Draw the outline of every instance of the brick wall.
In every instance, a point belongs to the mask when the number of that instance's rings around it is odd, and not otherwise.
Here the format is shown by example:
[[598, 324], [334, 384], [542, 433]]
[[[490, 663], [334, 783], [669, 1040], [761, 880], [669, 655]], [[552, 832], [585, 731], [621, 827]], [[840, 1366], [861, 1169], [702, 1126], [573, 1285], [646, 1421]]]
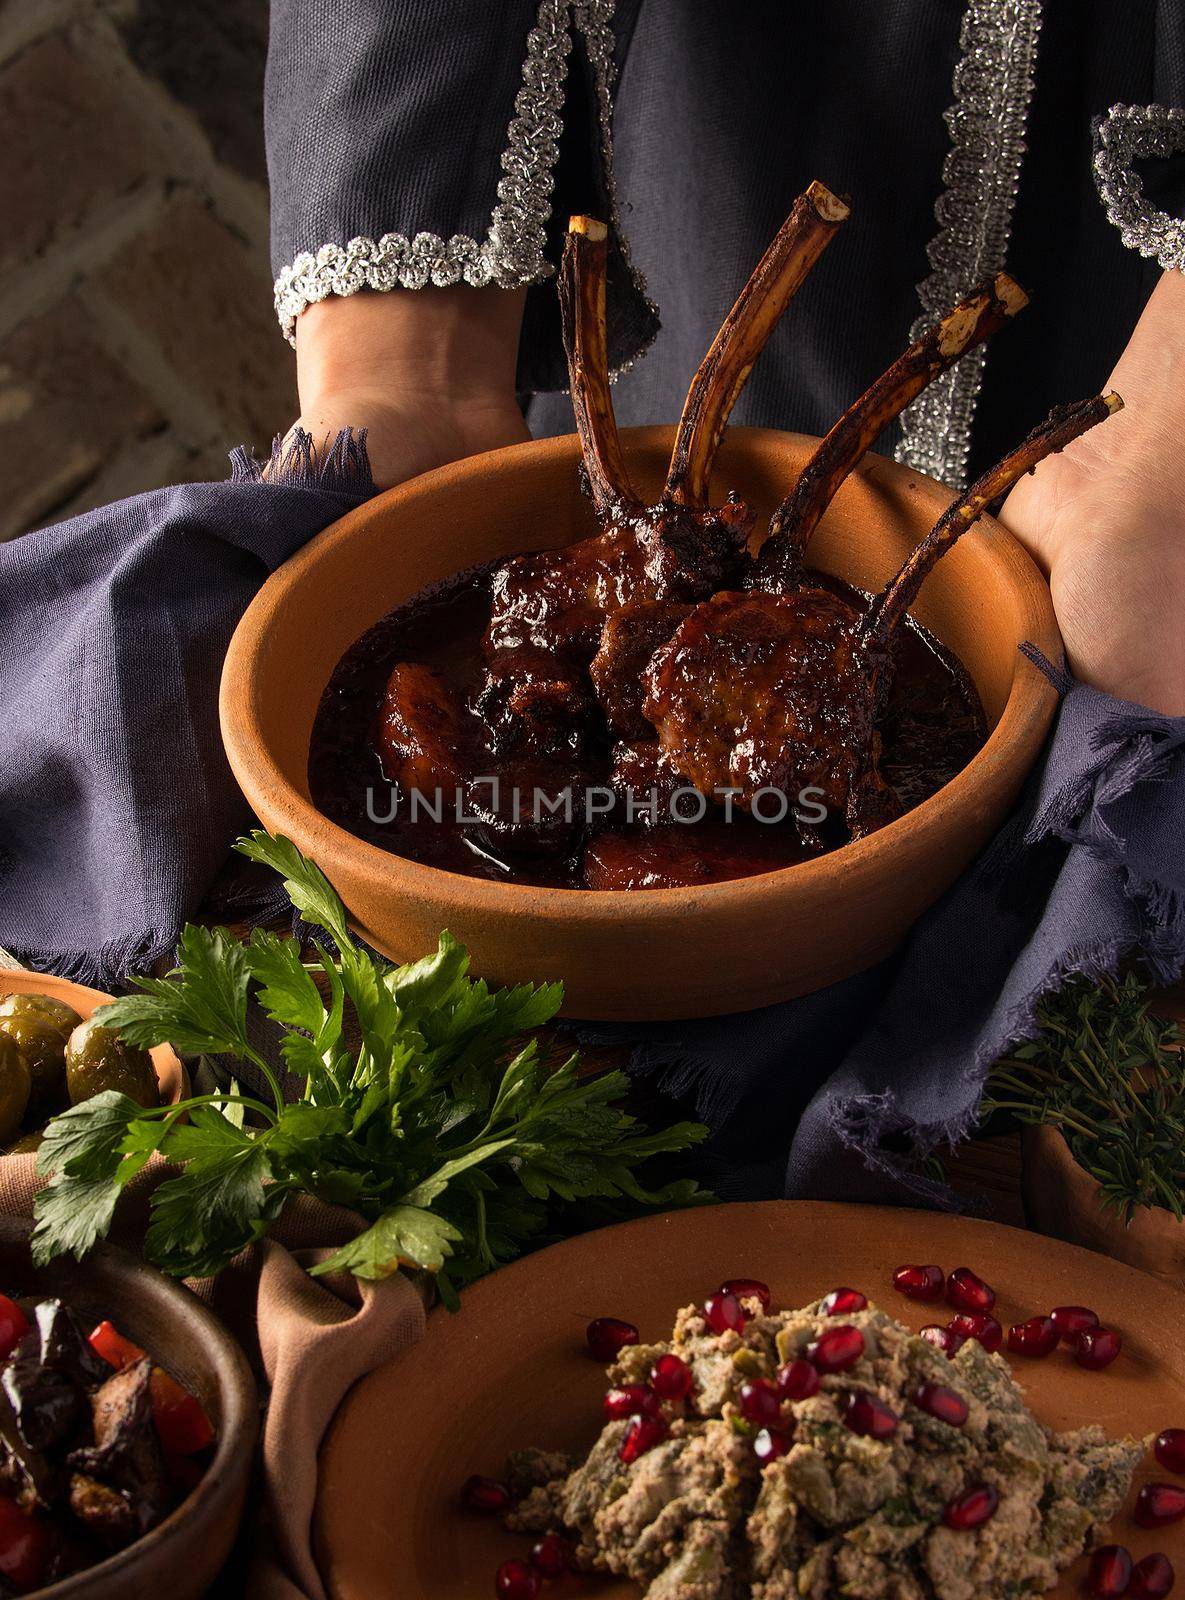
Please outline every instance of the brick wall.
[[146, 488], [226, 476], [226, 451], [239, 442], [264, 450], [295, 415], [294, 367], [271, 310], [261, 96], [268, 0], [0, 0], [0, 539]]

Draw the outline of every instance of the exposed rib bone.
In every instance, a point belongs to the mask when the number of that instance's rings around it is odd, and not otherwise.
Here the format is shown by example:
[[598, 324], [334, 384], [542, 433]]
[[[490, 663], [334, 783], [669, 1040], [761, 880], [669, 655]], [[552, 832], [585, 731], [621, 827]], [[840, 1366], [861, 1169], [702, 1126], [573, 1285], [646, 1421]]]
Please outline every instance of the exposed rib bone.
[[666, 501], [695, 508], [706, 506], [712, 465], [730, 413], [753, 366], [790, 301], [838, 229], [850, 214], [848, 205], [817, 181], [799, 198], [721, 326], [690, 387], [679, 424], [664, 495]]
[[609, 381], [606, 326], [606, 274], [608, 247], [606, 225], [587, 216], [571, 217], [559, 278], [559, 298], [574, 414], [595, 507], [600, 515], [623, 503], [639, 504], [638, 497], [629, 482], [613, 410]]
[[1114, 391], [1067, 406], [1055, 408], [1021, 445], [983, 475], [945, 511], [932, 530], [919, 543], [868, 612], [862, 631], [862, 641], [876, 652], [884, 647], [916, 598], [924, 580], [940, 558], [984, 512], [988, 506], [1048, 456], [1055, 453], [1123, 407], [1122, 398]]
[[1027, 293], [1007, 274], [1001, 273], [958, 303], [945, 317], [899, 357], [838, 420], [811, 456], [788, 496], [771, 519], [770, 534], [761, 551], [759, 569], [791, 578], [803, 550], [844, 480], [851, 473], [882, 432], [928, 384], [998, 330], [1029, 302]]

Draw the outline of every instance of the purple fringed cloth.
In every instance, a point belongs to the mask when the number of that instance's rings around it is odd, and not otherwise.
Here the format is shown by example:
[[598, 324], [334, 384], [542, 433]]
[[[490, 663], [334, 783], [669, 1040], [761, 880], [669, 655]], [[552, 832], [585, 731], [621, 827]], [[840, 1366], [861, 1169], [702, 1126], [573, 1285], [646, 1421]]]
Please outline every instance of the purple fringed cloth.
[[[918, 1171], [917, 1157], [972, 1127], [985, 1071], [1005, 1048], [1030, 1033], [1035, 1000], [1069, 973], [1111, 971], [1123, 957], [1140, 957], [1159, 980], [1174, 978], [1185, 959], [1185, 721], [1156, 715], [1055, 675], [1065, 696], [1047, 753], [1015, 816], [889, 962], [812, 996], [758, 1012], [676, 1025], [587, 1029], [600, 1039], [634, 1043], [632, 1071], [691, 1106], [714, 1130], [706, 1176], [723, 1197], [808, 1196], [943, 1202], [943, 1190]], [[171, 952], [183, 923], [200, 905], [249, 815], [220, 749], [216, 701], [222, 657], [238, 617], [265, 576], [329, 522], [373, 492], [363, 439], [344, 434], [317, 468], [305, 438], [268, 475], [240, 453], [229, 483], [185, 486], [139, 497], [0, 545], [0, 942], [34, 966], [109, 987]]]
[[941, 1205], [950, 1199], [943, 1185], [925, 1174], [924, 1157], [973, 1131], [987, 1069], [1011, 1046], [1033, 1035], [1035, 1002], [1071, 975], [1113, 972], [1123, 960], [1139, 960], [1155, 982], [1171, 982], [1185, 963], [1185, 719], [1158, 715], [1075, 682], [1044, 664], [1064, 695], [1049, 747], [1016, 813], [958, 883], [919, 922], [892, 960], [810, 997], [742, 1016], [614, 1034], [635, 1039], [631, 1072], [681, 1099], [714, 1128], [709, 1179], [724, 1198], [768, 1195]]
[[[318, 460], [303, 435], [268, 470], [236, 451], [230, 481], [182, 486], [144, 494], [0, 544], [0, 944], [31, 965], [106, 989], [172, 952], [182, 925], [201, 903], [250, 816], [222, 752], [216, 707], [221, 664], [232, 631], [263, 579], [317, 532], [374, 492], [363, 435], [342, 434]], [[249, 912], [249, 897], [233, 909]]]

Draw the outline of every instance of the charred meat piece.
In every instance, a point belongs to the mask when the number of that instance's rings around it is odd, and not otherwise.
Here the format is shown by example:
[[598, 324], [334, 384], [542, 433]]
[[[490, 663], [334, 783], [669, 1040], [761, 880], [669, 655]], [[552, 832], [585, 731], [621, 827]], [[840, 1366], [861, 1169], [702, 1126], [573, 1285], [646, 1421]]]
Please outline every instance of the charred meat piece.
[[[95, 1530], [109, 1536], [135, 1537], [147, 1531], [166, 1513], [171, 1499], [167, 1471], [153, 1421], [150, 1385], [153, 1361], [146, 1356], [110, 1376], [91, 1396], [93, 1444], [71, 1452], [67, 1460], [74, 1473], [71, 1485], [71, 1504], [78, 1514], [84, 1511], [95, 1517]], [[127, 1519], [116, 1514], [112, 1493], [124, 1499], [127, 1507]], [[78, 1483], [79, 1477], [99, 1484], [111, 1493], [99, 1494]]]
[[674, 601], [636, 601], [628, 603], [606, 620], [597, 652], [591, 662], [590, 673], [598, 699], [611, 733], [622, 739], [642, 739], [653, 736], [653, 729], [643, 713], [642, 675], [656, 650], [667, 641], [692, 609], [690, 605]]
[[689, 780], [676, 770], [651, 730], [649, 739], [620, 743], [614, 747], [608, 783], [622, 803], [622, 813], [627, 823], [638, 822], [650, 826], [671, 818], [674, 799], [680, 790], [695, 789]]
[[878, 723], [887, 687], [892, 640], [928, 572], [971, 524], [1024, 473], [1120, 408], [1119, 396], [1107, 395], [1057, 410], [1014, 451], [952, 504], [865, 613], [841, 600], [833, 591], [802, 586], [786, 593], [723, 594], [696, 608], [647, 669], [644, 712], [655, 725], [670, 763], [706, 792], [732, 784], [742, 791], [737, 803], [753, 809], [763, 788], [782, 790], [793, 801], [807, 786], [820, 792], [825, 807], [844, 815], [853, 838], [876, 830], [900, 811], [898, 800], [880, 774]]
[[790, 595], [724, 592], [696, 609], [657, 656], [646, 674], [645, 713], [657, 728], [668, 761], [705, 793], [732, 788], [741, 807], [749, 810], [762, 790], [773, 790], [793, 803], [809, 788], [829, 811], [846, 811], [851, 779], [850, 749], [869, 747], [874, 737], [873, 709], [864, 691], [866, 671], [856, 646], [861, 613], [830, 590], [803, 588]]
[[[731, 312], [692, 384], [680, 423], [666, 486], [659, 504], [648, 507], [629, 480], [611, 405], [605, 324], [606, 227], [587, 216], [571, 219], [560, 279], [560, 297], [574, 411], [591, 499], [603, 531], [574, 545], [515, 558], [494, 579], [491, 623], [483, 645], [489, 676], [478, 705], [499, 749], [519, 745], [545, 753], [579, 750], [585, 696], [592, 691], [587, 674], [607, 619], [632, 600], [693, 603], [740, 579], [753, 515], [735, 499], [713, 510], [706, 499], [711, 468], [729, 413], [755, 360], [792, 296], [847, 215], [846, 205], [817, 183], [800, 198]], [[547, 710], [566, 703], [572, 711], [567, 723], [536, 715], [537, 694], [514, 695], [525, 673], [541, 677], [535, 653], [542, 651], [551, 664], [541, 681], [563, 687], [546, 695]]]
[[416, 790], [428, 798], [439, 789], [451, 797], [479, 761], [483, 742], [480, 722], [466, 709], [460, 695], [442, 674], [418, 663], [398, 663], [391, 672], [380, 711], [377, 745], [385, 777], [406, 793]]
[[464, 788], [464, 809], [467, 817], [496, 854], [531, 856], [569, 852], [576, 847], [584, 827], [586, 814], [585, 795], [593, 780], [579, 766], [556, 759], [525, 757], [521, 760], [497, 765], [490, 775], [474, 778]]

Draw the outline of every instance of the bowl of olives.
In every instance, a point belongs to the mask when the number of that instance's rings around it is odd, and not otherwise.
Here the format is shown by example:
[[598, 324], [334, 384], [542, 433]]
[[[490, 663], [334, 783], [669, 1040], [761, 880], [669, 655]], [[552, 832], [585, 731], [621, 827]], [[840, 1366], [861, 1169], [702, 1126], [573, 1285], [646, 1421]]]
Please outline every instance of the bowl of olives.
[[145, 1106], [178, 1102], [188, 1094], [186, 1072], [176, 1053], [166, 1044], [147, 1051], [133, 1047], [92, 1017], [94, 1012], [113, 998], [105, 993], [52, 976], [20, 970], [0, 970], [0, 1154], [17, 1154], [37, 1150], [45, 1124], [57, 1113], [107, 1089], [116, 1089]]

